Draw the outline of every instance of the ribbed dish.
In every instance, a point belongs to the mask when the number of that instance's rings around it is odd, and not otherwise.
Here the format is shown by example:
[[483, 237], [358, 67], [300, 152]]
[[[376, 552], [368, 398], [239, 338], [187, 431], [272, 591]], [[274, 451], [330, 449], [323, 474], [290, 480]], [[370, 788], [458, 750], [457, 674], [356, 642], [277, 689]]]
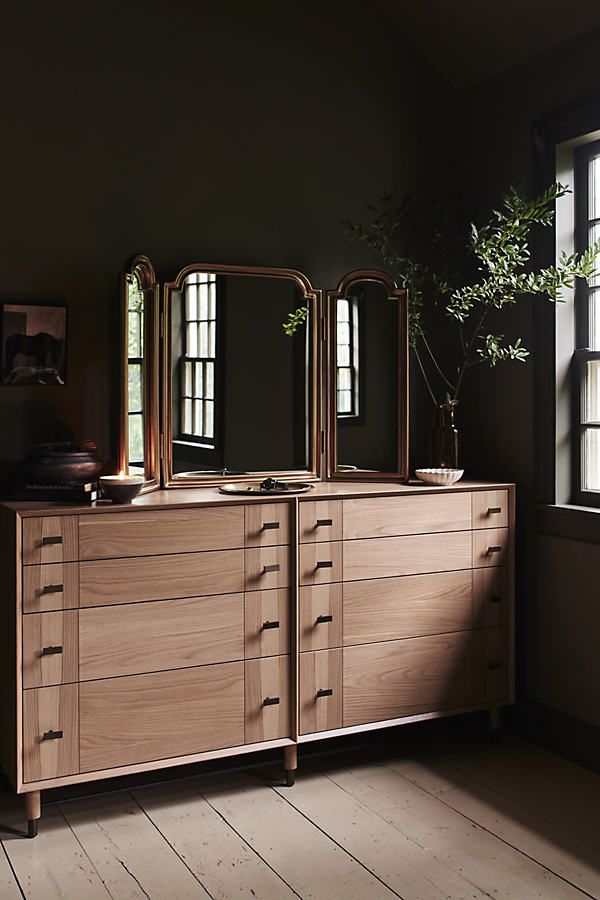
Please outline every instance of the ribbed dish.
[[424, 468], [417, 469], [415, 473], [417, 478], [427, 484], [440, 485], [450, 485], [460, 480], [464, 473], [463, 469], [437, 468]]

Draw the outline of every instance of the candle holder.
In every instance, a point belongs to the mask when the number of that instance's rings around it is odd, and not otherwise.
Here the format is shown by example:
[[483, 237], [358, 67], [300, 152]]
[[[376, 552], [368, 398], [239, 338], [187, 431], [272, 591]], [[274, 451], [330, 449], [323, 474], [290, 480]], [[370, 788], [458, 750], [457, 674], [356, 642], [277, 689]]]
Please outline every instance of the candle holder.
[[100, 477], [100, 483], [104, 496], [115, 504], [130, 504], [133, 500], [140, 492], [143, 486], [144, 481], [142, 476], [126, 476], [122, 474], [116, 475], [105, 475]]

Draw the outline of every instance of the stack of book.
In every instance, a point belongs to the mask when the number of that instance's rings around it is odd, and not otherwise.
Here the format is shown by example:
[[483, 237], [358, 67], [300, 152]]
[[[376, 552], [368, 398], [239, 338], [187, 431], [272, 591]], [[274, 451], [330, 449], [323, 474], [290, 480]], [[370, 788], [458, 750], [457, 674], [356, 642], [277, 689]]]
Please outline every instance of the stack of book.
[[44, 502], [50, 501], [55, 502], [65, 502], [83, 504], [91, 503], [97, 500], [98, 496], [97, 483], [83, 483], [68, 481], [57, 483], [38, 483], [33, 481], [14, 486], [11, 499], [25, 501], [30, 500]]

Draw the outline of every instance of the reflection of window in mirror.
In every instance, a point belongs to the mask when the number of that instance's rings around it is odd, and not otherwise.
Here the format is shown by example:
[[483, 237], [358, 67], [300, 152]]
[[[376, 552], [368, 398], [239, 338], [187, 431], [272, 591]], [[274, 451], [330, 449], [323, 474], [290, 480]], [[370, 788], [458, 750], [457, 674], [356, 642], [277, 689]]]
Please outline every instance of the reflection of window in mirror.
[[182, 297], [183, 341], [183, 351], [180, 361], [181, 407], [180, 411], [181, 439], [207, 447], [215, 447], [215, 385], [217, 306], [217, 280], [213, 273], [195, 273], [187, 277]]
[[337, 381], [337, 415], [341, 418], [357, 417], [359, 413], [359, 324], [358, 297], [350, 297], [337, 299], [337, 323], [336, 327], [337, 341], [336, 353]]
[[137, 275], [130, 275], [127, 281], [127, 332], [128, 340], [127, 381], [128, 401], [127, 405], [128, 457], [128, 469], [130, 474], [144, 474], [144, 361], [144, 297]]

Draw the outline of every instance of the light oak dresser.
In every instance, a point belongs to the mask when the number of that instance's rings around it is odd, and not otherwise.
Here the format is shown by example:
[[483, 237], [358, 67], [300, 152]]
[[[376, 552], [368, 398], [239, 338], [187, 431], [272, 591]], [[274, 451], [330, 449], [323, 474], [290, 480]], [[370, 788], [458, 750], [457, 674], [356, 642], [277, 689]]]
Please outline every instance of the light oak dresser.
[[383, 483], [355, 484], [318, 482], [310, 493], [293, 498], [252, 498], [224, 496], [215, 489], [153, 491], [126, 507], [99, 504], [91, 508], [14, 503], [1, 506], [3, 537], [2, 667], [3, 715], [1, 762], [4, 774], [19, 793], [25, 793], [29, 835], [36, 834], [42, 789], [276, 747], [283, 748], [288, 784], [293, 784], [298, 743], [477, 709], [491, 709], [495, 728], [499, 706], [513, 702], [514, 485], [463, 482], [443, 488]]

